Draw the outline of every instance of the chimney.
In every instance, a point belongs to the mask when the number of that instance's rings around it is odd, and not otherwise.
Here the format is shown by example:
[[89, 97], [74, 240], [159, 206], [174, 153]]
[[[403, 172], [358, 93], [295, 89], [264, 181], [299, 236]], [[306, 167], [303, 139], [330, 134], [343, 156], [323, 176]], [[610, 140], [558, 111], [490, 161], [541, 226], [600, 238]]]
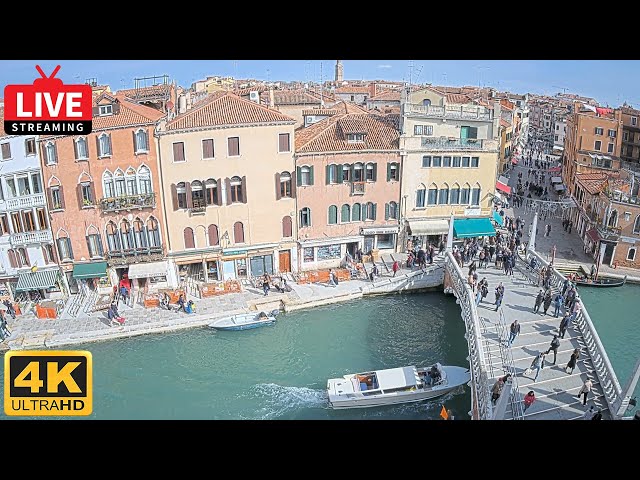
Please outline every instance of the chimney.
[[274, 108], [275, 104], [274, 99], [274, 94], [273, 89], [271, 86], [269, 89], [269, 106], [270, 108]]

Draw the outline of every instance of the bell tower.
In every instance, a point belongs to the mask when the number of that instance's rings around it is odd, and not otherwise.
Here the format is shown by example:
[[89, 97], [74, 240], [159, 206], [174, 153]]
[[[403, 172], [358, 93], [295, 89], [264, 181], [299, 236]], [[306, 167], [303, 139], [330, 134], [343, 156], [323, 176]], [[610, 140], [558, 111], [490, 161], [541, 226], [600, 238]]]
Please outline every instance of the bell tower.
[[341, 60], [337, 60], [337, 62], [335, 68], [335, 82], [338, 83], [342, 83], [343, 79], [343, 66]]

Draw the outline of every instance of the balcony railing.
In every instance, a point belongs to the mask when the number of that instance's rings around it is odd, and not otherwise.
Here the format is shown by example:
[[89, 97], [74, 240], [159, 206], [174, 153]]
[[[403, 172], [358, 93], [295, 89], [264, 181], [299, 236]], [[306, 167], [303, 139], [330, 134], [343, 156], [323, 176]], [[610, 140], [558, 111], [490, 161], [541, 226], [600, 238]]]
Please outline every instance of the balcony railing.
[[621, 235], [621, 227], [603, 227], [599, 225], [597, 229], [602, 238], [606, 240], [618, 240]]
[[10, 235], [10, 243], [14, 246], [24, 245], [34, 243], [52, 243], [52, 235], [50, 230], [43, 230], [41, 231], [33, 231], [29, 232], [15, 233]]
[[205, 212], [206, 210], [206, 201], [203, 199], [193, 199], [192, 202], [192, 207], [188, 210], [192, 214], [200, 214]]
[[421, 146], [424, 148], [432, 148], [438, 150], [474, 150], [483, 149], [483, 144], [484, 140], [480, 139], [455, 139], [427, 138], [423, 137], [421, 140]]
[[608, 197], [612, 200], [616, 201], [616, 202], [640, 205], [640, 197], [636, 196], [630, 196], [620, 192], [609, 192]]
[[492, 111], [484, 107], [463, 105], [464, 106], [428, 106], [413, 104], [405, 104], [405, 114], [417, 115], [426, 117], [445, 118], [459, 119], [478, 120], [490, 121], [493, 117]]
[[365, 193], [365, 188], [366, 182], [352, 182], [351, 187], [351, 195], [364, 195]]
[[156, 208], [155, 192], [150, 193], [133, 195], [129, 196], [125, 196], [105, 198], [101, 199], [99, 204], [100, 208], [103, 212], [116, 212], [126, 210], [149, 208]]
[[44, 194], [35, 194], [33, 195], [28, 195], [15, 198], [11, 198], [0, 202], [0, 211], [5, 211], [16, 210], [24, 208], [39, 207], [45, 206], [46, 202]]
[[147, 255], [158, 254], [163, 254], [163, 247], [161, 246], [153, 247], [142, 247], [126, 249], [115, 250], [111, 250], [106, 253], [109, 258], [115, 258], [130, 257]]

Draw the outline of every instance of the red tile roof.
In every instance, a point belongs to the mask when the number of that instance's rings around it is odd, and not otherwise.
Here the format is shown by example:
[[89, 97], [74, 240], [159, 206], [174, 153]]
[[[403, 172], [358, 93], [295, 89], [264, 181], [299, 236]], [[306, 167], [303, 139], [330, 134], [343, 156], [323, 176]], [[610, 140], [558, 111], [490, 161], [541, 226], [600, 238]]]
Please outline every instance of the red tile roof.
[[395, 101], [400, 102], [401, 98], [401, 92], [396, 90], [385, 90], [368, 99], [370, 101]]
[[586, 191], [592, 195], [600, 194], [607, 182], [609, 175], [605, 173], [577, 173], [576, 178], [577, 184], [581, 185]]
[[457, 104], [466, 104], [471, 102], [470, 98], [466, 95], [464, 94], [448, 93], [447, 92], [446, 97], [448, 103]]
[[506, 120], [502, 118], [500, 120], [500, 126], [507, 128], [511, 126], [511, 123]]
[[[339, 151], [378, 150], [399, 150], [399, 115], [383, 115], [371, 113], [364, 114], [339, 114], [325, 119], [309, 127], [301, 127], [296, 130], [295, 138], [296, 152], [301, 153], [328, 152]], [[349, 143], [346, 137], [347, 133], [364, 133], [364, 143]]]
[[370, 91], [369, 87], [365, 86], [343, 86], [336, 89], [334, 93], [341, 94], [368, 94]]
[[209, 95], [186, 112], [177, 116], [166, 125], [166, 131], [206, 127], [229, 125], [246, 125], [264, 123], [295, 123], [295, 119], [278, 111], [240, 97], [230, 92], [219, 91]]
[[[306, 89], [297, 89], [295, 90], [273, 90], [274, 105], [321, 105], [321, 98], [320, 94]], [[270, 92], [267, 90], [263, 90], [260, 95], [262, 103], [269, 104], [270, 100]], [[327, 94], [323, 94], [322, 97], [325, 102], [335, 101], [335, 99]]]
[[305, 116], [331, 116], [340, 113], [339, 111], [335, 109], [319, 108], [316, 108], [312, 109], [306, 109], [302, 111], [302, 115]]
[[126, 96], [130, 98], [146, 97], [159, 96], [165, 96], [169, 94], [171, 90], [172, 86], [171, 84], [159, 84], [161, 85], [156, 85], [145, 87], [129, 89], [125, 89], [117, 91], [117, 94]]

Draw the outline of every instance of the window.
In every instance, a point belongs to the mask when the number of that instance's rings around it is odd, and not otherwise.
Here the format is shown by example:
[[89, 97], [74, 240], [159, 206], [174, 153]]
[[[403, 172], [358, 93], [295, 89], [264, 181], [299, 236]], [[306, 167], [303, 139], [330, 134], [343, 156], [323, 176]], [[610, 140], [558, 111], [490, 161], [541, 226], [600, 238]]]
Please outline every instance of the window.
[[185, 160], [184, 142], [177, 142], [173, 143], [173, 161], [177, 163], [178, 162], [184, 162]]
[[36, 227], [33, 212], [31, 211], [24, 211], [23, 213], [23, 217], [24, 221], [25, 231], [35, 231]]
[[470, 187], [467, 185], [461, 190], [460, 201], [459, 203], [462, 205], [467, 205], [469, 204], [470, 196]]
[[81, 199], [83, 207], [88, 206], [92, 206], [94, 203], [94, 201], [91, 182], [82, 182], [80, 185]]
[[373, 202], [369, 202], [366, 204], [366, 208], [365, 215], [363, 215], [363, 220], [376, 220], [376, 212], [377, 208], [376, 204], [372, 203]]
[[30, 195], [31, 194], [31, 190], [28, 177], [27, 175], [23, 176], [17, 177], [18, 185], [18, 191], [20, 196], [26, 195]]
[[479, 157], [471, 157], [471, 167], [475, 168], [479, 167]]
[[11, 221], [15, 233], [21, 233], [24, 231], [23, 226], [21, 219], [20, 213], [18, 212], [15, 212], [11, 213]]
[[147, 247], [147, 240], [146, 236], [144, 232], [144, 224], [140, 218], [136, 218], [133, 223], [133, 230], [134, 246], [138, 249], [142, 249]]
[[44, 151], [46, 159], [46, 162], [48, 165], [57, 163], [57, 150], [55, 145], [53, 142], [49, 142], [45, 145], [45, 149]]
[[603, 128], [601, 127], [595, 127], [595, 134], [598, 135], [603, 135]]
[[39, 208], [36, 210], [39, 229], [41, 230], [45, 230], [48, 228], [47, 225], [47, 216], [44, 208]]
[[0, 235], [5, 235], [10, 233], [8, 222], [8, 219], [6, 214], [1, 214], [0, 217]]
[[399, 164], [397, 163], [391, 163], [387, 164], [387, 181], [399, 181]]
[[114, 173], [115, 191], [115, 195], [119, 197], [126, 196], [126, 186], [125, 175], [122, 170], [118, 168]]
[[437, 186], [433, 185], [429, 188], [428, 192], [427, 203], [429, 205], [436, 205], [437, 203], [437, 197], [438, 191]]
[[97, 257], [101, 257], [103, 254], [102, 247], [102, 243], [99, 234], [91, 234], [86, 237], [87, 241], [89, 256], [92, 258]]
[[627, 131], [623, 132], [623, 141], [628, 141], [629, 139], [629, 132], [625, 132]]
[[202, 182], [195, 179], [191, 184], [192, 205], [197, 208], [206, 207], [205, 200], [205, 193]]
[[298, 167], [298, 184], [304, 186], [308, 186], [313, 185], [313, 167], [307, 166]]
[[229, 157], [234, 156], [238, 156], [240, 155], [239, 144], [239, 137], [229, 137], [228, 140], [228, 155]]
[[613, 138], [617, 137], [616, 136], [616, 130], [614, 129], [609, 129], [608, 132], [608, 137]]
[[337, 259], [341, 257], [341, 244], [335, 244], [333, 245], [329, 245], [317, 247], [317, 255], [318, 261], [324, 260]]
[[234, 225], [234, 242], [237, 243], [245, 243], [243, 222], [236, 222]]
[[636, 252], [636, 248], [634, 247], [632, 247], [628, 249], [628, 250], [626, 258], [627, 261], [635, 261]]
[[347, 134], [347, 143], [364, 143], [365, 135], [361, 133], [350, 133], [352, 134]]
[[426, 191], [425, 188], [421, 188], [417, 190], [416, 195], [416, 207], [419, 208], [423, 208], [425, 205], [425, 195]]
[[460, 199], [460, 190], [459, 186], [455, 185], [454, 186], [450, 191], [449, 200], [450, 205], [451, 204], [458, 204]]
[[348, 164], [344, 164], [342, 167], [342, 181], [345, 182], [349, 182], [351, 179], [351, 166]]
[[614, 151], [614, 144], [612, 143], [608, 143], [607, 152], [609, 153], [613, 153]]
[[423, 99], [422, 101], [422, 105], [426, 107], [429, 107], [431, 104], [431, 100], [429, 99]]
[[111, 143], [111, 139], [109, 134], [103, 133], [98, 138], [98, 158], [105, 157], [110, 157], [112, 154]]
[[281, 133], [283, 134], [279, 134], [279, 150], [277, 150], [281, 153], [286, 152], [290, 152], [290, 134], [288, 133]]
[[300, 210], [300, 226], [303, 227], [307, 227], [311, 226], [311, 212], [310, 208], [306, 207]]
[[398, 217], [398, 208], [397, 203], [392, 201], [387, 206], [386, 219], [397, 219]]
[[431, 156], [423, 156], [422, 161], [422, 167], [424, 168], [431, 167]]
[[637, 124], [637, 117], [631, 117], [631, 124], [632, 126], [636, 126]]
[[[326, 184], [334, 184], [338, 183], [338, 169], [339, 165], [331, 164], [332, 165], [327, 165], [326, 170]], [[341, 176], [340, 178], [340, 182], [342, 180]], [[341, 171], [340, 174], [342, 173]]]
[[555, 141], [558, 141], [558, 135], [555, 135], [554, 138]]
[[20, 266], [29, 266], [30, 264], [29, 258], [26, 249], [22, 247], [21, 247], [17, 249], [17, 253], [18, 261]]
[[134, 248], [133, 239], [130, 223], [126, 220], [122, 220], [120, 226], [120, 237], [121, 245], [123, 250], [130, 250]]
[[62, 261], [66, 261], [73, 260], [73, 254], [71, 246], [71, 242], [69, 238], [65, 236], [66, 237], [61, 237], [56, 240], [57, 245], [58, 249], [59, 257]]
[[148, 194], [153, 193], [153, 190], [151, 180], [151, 173], [149, 168], [145, 165], [141, 165], [138, 169], [137, 173], [137, 177], [139, 188], [138, 190], [140, 194]]
[[88, 150], [88, 146], [86, 137], [79, 137], [74, 141], [75, 159], [78, 160], [85, 160], [89, 158]]
[[444, 186], [446, 187], [441, 188], [438, 193], [438, 204], [448, 204], [449, 202], [449, 191], [448, 186]]
[[120, 251], [120, 241], [116, 226], [114, 222], [110, 221], [106, 227], [106, 234], [108, 250], [110, 252]]
[[42, 246], [43, 256], [46, 264], [54, 263], [56, 262], [55, 257], [53, 246], [52, 244], [47, 244]]
[[365, 177], [366, 181], [376, 181], [377, 177], [377, 171], [376, 164], [372, 163], [368, 163], [366, 166], [365, 171]]
[[617, 225], [618, 218], [618, 214], [616, 210], [613, 210], [610, 215], [608, 222], [608, 227], [615, 228]]
[[202, 142], [202, 158], [205, 159], [210, 159], [214, 158], [214, 140], [212, 139], [203, 139]]
[[138, 194], [137, 190], [136, 171], [130, 166], [125, 173], [126, 189], [127, 195], [132, 196]]
[[113, 105], [109, 104], [110, 105], [100, 105], [98, 108], [98, 112], [100, 116], [105, 116], [114, 114], [113, 113]]
[[216, 181], [212, 179], [208, 179], [205, 183], [205, 188], [206, 192], [205, 196], [207, 205], [219, 205], [218, 190], [218, 186]]
[[460, 167], [461, 165], [461, 157], [457, 156], [454, 156], [453, 159], [453, 167]]
[[337, 224], [337, 207], [336, 205], [332, 205], [328, 207], [328, 224], [330, 225]]
[[59, 210], [64, 208], [62, 192], [62, 186], [54, 186], [50, 188], [51, 204], [52, 210]]
[[344, 204], [341, 209], [341, 223], [347, 223], [351, 221], [350, 207], [348, 204]]
[[2, 158], [2, 160], [6, 160], [11, 158], [11, 152], [10, 143], [6, 142], [7, 143], [2, 143], [0, 146]]
[[601, 150], [601, 146], [602, 142], [600, 140], [596, 140], [594, 146], [594, 150], [599, 151]]
[[414, 135], [426, 136], [430, 136], [433, 135], [433, 126], [431, 125], [414, 125]]
[[355, 163], [353, 167], [353, 181], [356, 182], [362, 182], [364, 179], [363, 164], [359, 163]]
[[480, 188], [473, 188], [471, 192], [471, 205], [479, 205], [480, 203]]
[[243, 192], [242, 179], [236, 176], [230, 179], [230, 189], [231, 187], [230, 195], [231, 203], [240, 203], [244, 202]]
[[161, 247], [161, 243], [159, 230], [159, 226], [157, 221], [154, 217], [150, 217], [147, 221], [147, 226], [148, 244], [150, 248], [157, 248]]
[[149, 144], [147, 131], [141, 128], [137, 130], [134, 134], [134, 145], [135, 153], [147, 153], [149, 150]]
[[636, 219], [634, 223], [633, 232], [635, 234], [640, 234], [640, 214]]
[[195, 248], [195, 243], [194, 232], [192, 228], [190, 227], [186, 227], [183, 232], [185, 249], [191, 249]]
[[361, 221], [361, 206], [359, 203], [355, 203], [352, 207], [351, 212], [352, 218], [351, 216], [351, 221]]
[[462, 167], [465, 168], [470, 166], [470, 157], [462, 157]]
[[309, 262], [313, 262], [315, 258], [314, 255], [314, 248], [312, 247], [307, 247], [303, 248], [303, 262], [307, 263]]
[[433, 158], [433, 162], [432, 166], [435, 167], [441, 167], [442, 165], [441, 157], [439, 156], [434, 156]]
[[186, 186], [185, 182], [179, 182], [176, 187], [177, 199], [177, 203], [178, 209], [186, 209], [187, 207], [187, 199]]
[[208, 238], [209, 246], [215, 246], [219, 245], [219, 233], [217, 225], [213, 224], [209, 224], [207, 232], [208, 232]]
[[283, 237], [286, 238], [292, 237], [292, 219], [291, 217], [287, 215], [287, 216], [283, 217], [282, 221]]
[[25, 155], [27, 156], [31, 156], [36, 154], [36, 149], [35, 138], [29, 138], [25, 140]]
[[38, 194], [43, 192], [42, 187], [41, 176], [39, 172], [35, 173], [31, 173], [31, 184], [33, 188], [33, 192], [34, 194]]
[[449, 156], [444, 156], [443, 158], [443, 162], [442, 166], [445, 167], [451, 167], [451, 157]]

